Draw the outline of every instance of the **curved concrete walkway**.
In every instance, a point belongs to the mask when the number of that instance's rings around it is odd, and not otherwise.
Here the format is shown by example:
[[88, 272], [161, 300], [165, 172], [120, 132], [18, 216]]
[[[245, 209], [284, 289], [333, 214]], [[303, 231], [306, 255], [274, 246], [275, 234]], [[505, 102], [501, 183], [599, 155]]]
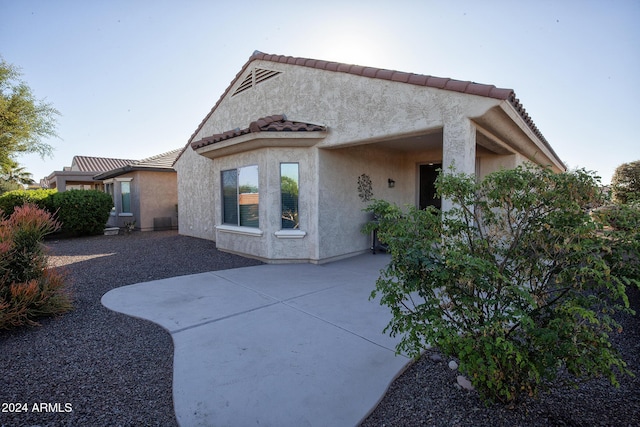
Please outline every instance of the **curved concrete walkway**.
[[389, 260], [389, 256], [368, 254], [323, 265], [301, 264], [265, 265], [190, 275], [126, 286], [112, 290], [103, 296], [101, 303], [112, 310], [155, 322], [169, 331], [174, 343], [173, 395], [177, 420], [181, 426], [355, 426], [366, 416], [383, 396], [391, 382], [411, 362], [408, 357], [395, 355], [396, 340], [382, 333], [391, 316], [388, 308], [380, 306], [378, 300], [368, 300], [380, 270]]

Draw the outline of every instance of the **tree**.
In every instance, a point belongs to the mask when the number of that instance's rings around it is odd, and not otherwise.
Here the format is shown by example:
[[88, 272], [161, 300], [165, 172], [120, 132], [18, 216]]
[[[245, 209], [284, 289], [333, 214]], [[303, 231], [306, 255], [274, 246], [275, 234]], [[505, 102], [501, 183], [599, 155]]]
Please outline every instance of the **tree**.
[[640, 201], [640, 160], [623, 164], [617, 167], [612, 178], [612, 184], [613, 202], [620, 204], [628, 204], [636, 201]]
[[22, 189], [22, 186], [19, 184], [14, 182], [4, 181], [6, 180], [0, 178], [0, 195], [2, 195], [8, 192], [9, 192]]
[[24, 167], [20, 167], [18, 163], [10, 160], [4, 167], [0, 168], [0, 180], [10, 183], [20, 184], [20, 186], [25, 185], [30, 185], [36, 183], [32, 178], [32, 174], [27, 171]]
[[51, 154], [53, 147], [41, 140], [44, 138], [57, 136], [55, 129], [57, 123], [56, 118], [60, 113], [50, 104], [35, 98], [27, 84], [20, 79], [21, 74], [18, 68], [0, 58], [0, 167], [5, 168], [15, 161], [14, 156], [21, 153], [38, 153], [43, 157]]
[[[390, 263], [381, 273], [372, 296], [381, 295], [381, 303], [391, 309], [393, 316], [385, 331], [403, 336], [396, 350], [417, 356], [431, 344], [448, 356], [459, 358], [461, 370], [466, 373], [481, 396], [490, 401], [514, 402], [524, 395], [535, 396], [563, 370], [571, 383], [604, 375], [617, 385], [616, 374], [629, 371], [609, 341], [608, 334], [617, 332], [619, 327], [612, 315], [617, 311], [630, 312], [625, 285], [640, 283], [618, 268], [611, 270], [611, 245], [629, 234], [616, 234], [613, 240], [589, 214], [587, 207], [601, 197], [595, 177], [582, 170], [559, 174], [529, 166], [491, 173], [478, 184], [474, 176], [450, 173], [441, 174], [437, 183], [439, 193], [455, 203], [452, 209], [442, 212], [434, 208], [422, 210], [412, 207], [406, 212], [384, 201], [376, 201], [366, 209], [378, 215], [378, 237], [387, 244], [392, 257]], [[370, 232], [373, 223], [362, 231]]]

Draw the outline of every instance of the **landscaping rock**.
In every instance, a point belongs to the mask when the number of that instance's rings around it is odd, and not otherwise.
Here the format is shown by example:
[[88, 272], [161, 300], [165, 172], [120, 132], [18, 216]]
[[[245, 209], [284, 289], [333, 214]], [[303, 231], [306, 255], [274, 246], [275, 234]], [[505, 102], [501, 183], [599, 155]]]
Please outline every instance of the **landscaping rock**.
[[[102, 296], [111, 289], [125, 285], [188, 274], [262, 264], [258, 261], [218, 251], [214, 242], [179, 235], [174, 231], [134, 232], [129, 235], [95, 236], [77, 238], [49, 239], [45, 243], [50, 253], [50, 264], [66, 274], [74, 302], [74, 310], [64, 315], [40, 320], [41, 326], [0, 331], [0, 364], [3, 368], [0, 389], [0, 402], [23, 402], [29, 405], [29, 412], [0, 412], [0, 426], [86, 426], [97, 427], [120, 426], [177, 426], [172, 398], [173, 346], [171, 335], [158, 325], [108, 310], [100, 302]], [[58, 406], [63, 410], [52, 412], [38, 412], [30, 409], [39, 402]]]
[[451, 370], [457, 370], [458, 366], [457, 361], [456, 363], [453, 359], [452, 361], [450, 361], [448, 365]]
[[437, 362], [442, 362], [443, 360], [441, 355], [437, 353], [434, 353], [429, 356], [429, 357], [432, 361]]
[[474, 388], [470, 381], [465, 377], [461, 375], [457, 375], [457, 382], [462, 388], [473, 392]]

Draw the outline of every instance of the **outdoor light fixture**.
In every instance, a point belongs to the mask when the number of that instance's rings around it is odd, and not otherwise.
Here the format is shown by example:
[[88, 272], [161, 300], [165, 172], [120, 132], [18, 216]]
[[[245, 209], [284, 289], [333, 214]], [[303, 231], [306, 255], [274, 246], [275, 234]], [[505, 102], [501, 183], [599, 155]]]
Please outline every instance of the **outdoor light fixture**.
[[389, 178], [388, 181], [388, 187], [390, 188], [394, 188], [395, 186], [395, 181], [393, 179]]

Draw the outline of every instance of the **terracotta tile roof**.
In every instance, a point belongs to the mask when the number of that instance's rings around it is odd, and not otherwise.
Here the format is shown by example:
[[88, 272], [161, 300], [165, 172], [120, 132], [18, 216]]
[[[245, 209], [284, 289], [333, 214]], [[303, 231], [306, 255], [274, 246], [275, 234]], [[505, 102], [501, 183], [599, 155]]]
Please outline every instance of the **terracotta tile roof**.
[[266, 54], [261, 52], [254, 52], [249, 61], [256, 60], [256, 59], [296, 65], [306, 67], [351, 74], [366, 77], [393, 81], [411, 84], [415, 85], [432, 87], [447, 90], [501, 99], [508, 99], [513, 92], [511, 89], [504, 89], [491, 85], [481, 84], [469, 81], [461, 81], [448, 78], [443, 78], [384, 69], [311, 59], [289, 57], [287, 56]]
[[273, 115], [262, 118], [250, 123], [249, 127], [242, 129], [236, 129], [213, 135], [191, 143], [192, 149], [197, 149], [219, 142], [250, 133], [265, 132], [298, 132], [323, 131], [327, 130], [325, 126], [318, 125], [287, 120], [286, 115]]
[[103, 172], [122, 167], [136, 160], [97, 157], [83, 156], [74, 156], [72, 162], [72, 168], [76, 169], [83, 172]]
[[259, 51], [255, 51], [230, 84], [211, 110], [205, 117], [191, 136], [188, 142], [192, 142], [194, 138], [229, 92], [236, 82], [254, 60], [260, 60], [283, 63], [329, 71], [345, 73], [371, 78], [387, 80], [420, 86], [430, 87], [474, 95], [488, 97], [508, 101], [516, 110], [535, 135], [555, 154], [555, 152], [535, 124], [522, 105], [512, 89], [498, 88], [493, 85], [482, 84], [469, 81], [463, 81], [451, 79], [384, 69], [319, 60], [279, 55], [267, 54]]

